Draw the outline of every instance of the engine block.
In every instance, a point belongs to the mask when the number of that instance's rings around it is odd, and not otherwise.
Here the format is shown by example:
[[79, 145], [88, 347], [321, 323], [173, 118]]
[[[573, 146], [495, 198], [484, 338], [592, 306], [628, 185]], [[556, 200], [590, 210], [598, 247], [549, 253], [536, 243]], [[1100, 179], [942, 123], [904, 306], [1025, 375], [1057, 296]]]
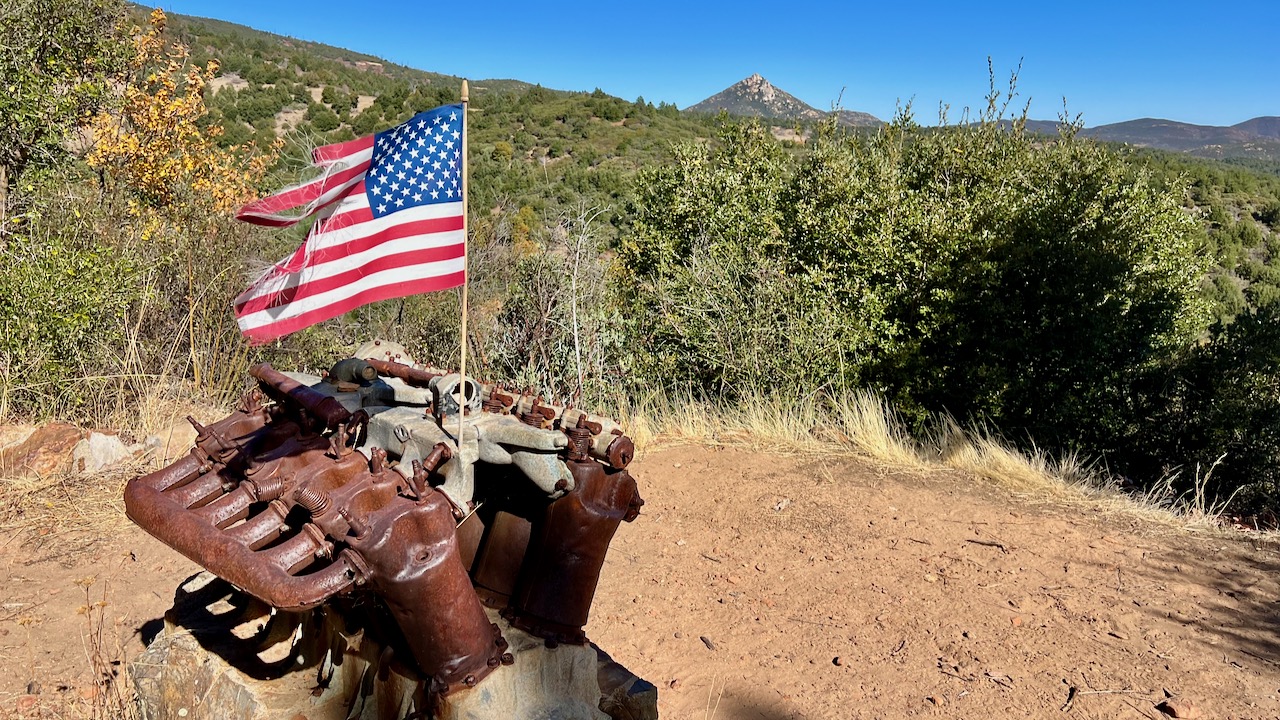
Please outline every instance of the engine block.
[[512, 625], [544, 639], [548, 645], [586, 643], [584, 629], [609, 544], [620, 523], [636, 519], [643, 502], [627, 469], [635, 448], [616, 422], [572, 407], [544, 403], [541, 398], [413, 363], [397, 345], [375, 342], [336, 364], [324, 377], [279, 372], [266, 363], [250, 369], [256, 384], [228, 417], [206, 426], [192, 421], [198, 435], [189, 454], [165, 468], [130, 480], [125, 490], [126, 513], [143, 529], [228, 582], [280, 610], [305, 611], [344, 593], [373, 592], [395, 620], [430, 690], [441, 695], [479, 683], [496, 667], [513, 661], [497, 625], [490, 623], [482, 606], [496, 607]]

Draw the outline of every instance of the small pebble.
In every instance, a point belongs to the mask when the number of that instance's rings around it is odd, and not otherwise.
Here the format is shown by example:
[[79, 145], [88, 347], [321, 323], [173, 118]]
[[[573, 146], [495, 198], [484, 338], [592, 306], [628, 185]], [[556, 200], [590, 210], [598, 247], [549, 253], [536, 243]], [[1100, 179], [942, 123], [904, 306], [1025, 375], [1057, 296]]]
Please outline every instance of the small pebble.
[[838, 667], [843, 665], [843, 661], [842, 661], [841, 657], [837, 656], [833, 658], [833, 665]]
[[700, 639], [703, 643], [709, 650], [714, 651], [716, 647], [712, 640], [705, 636], [700, 636], [699, 640]]

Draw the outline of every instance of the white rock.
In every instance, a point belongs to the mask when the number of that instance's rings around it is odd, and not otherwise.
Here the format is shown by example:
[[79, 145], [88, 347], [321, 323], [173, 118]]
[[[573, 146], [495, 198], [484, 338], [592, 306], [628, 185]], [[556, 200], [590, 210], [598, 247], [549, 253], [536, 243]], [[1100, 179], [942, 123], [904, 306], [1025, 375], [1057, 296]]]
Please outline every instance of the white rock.
[[133, 453], [117, 436], [91, 432], [88, 436], [80, 440], [72, 450], [72, 467], [74, 471], [86, 474], [96, 473], [116, 465], [131, 457]]

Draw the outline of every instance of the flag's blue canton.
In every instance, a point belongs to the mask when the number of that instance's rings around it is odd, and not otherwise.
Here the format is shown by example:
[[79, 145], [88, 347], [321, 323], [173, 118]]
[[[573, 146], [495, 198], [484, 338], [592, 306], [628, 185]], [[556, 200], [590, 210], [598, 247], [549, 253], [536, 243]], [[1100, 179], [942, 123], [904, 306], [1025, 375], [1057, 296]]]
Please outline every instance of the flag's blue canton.
[[463, 121], [463, 105], [448, 105], [417, 114], [410, 120], [394, 128], [376, 134], [371, 162], [366, 179], [366, 192], [373, 217], [379, 218], [403, 209], [431, 204], [461, 200], [461, 156]]

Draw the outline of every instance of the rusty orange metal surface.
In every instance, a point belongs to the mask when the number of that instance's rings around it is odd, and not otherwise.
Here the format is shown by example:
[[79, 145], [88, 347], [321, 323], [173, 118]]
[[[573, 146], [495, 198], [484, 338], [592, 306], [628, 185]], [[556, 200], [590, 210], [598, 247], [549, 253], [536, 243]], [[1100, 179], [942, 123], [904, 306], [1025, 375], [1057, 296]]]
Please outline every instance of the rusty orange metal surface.
[[[212, 572], [276, 608], [297, 612], [313, 608], [342, 593], [374, 594], [397, 623], [431, 692], [442, 694], [477, 685], [497, 666], [512, 660], [498, 626], [489, 622], [480, 600], [500, 608], [513, 625], [555, 643], [585, 643], [583, 633], [608, 547], [620, 522], [634, 520], [643, 504], [635, 481], [625, 469], [635, 449], [612, 421], [543, 402], [533, 395], [504, 395], [500, 386], [480, 385], [484, 403], [474, 405], [476, 433], [496, 432], [478, 421], [522, 424], [503, 438], [536, 433], [527, 452], [565, 474], [552, 490], [532, 488], [515, 465], [491, 465], [443, 441], [411, 459], [406, 455], [415, 428], [397, 426], [386, 448], [370, 443], [369, 418], [389, 410], [383, 405], [352, 406], [366, 398], [394, 396], [389, 388], [363, 395], [353, 391], [378, 381], [366, 368], [421, 388], [443, 374], [378, 359], [339, 362], [327, 380], [310, 385], [263, 364], [250, 369], [258, 384], [228, 417], [206, 426], [193, 422], [198, 434], [190, 453], [167, 467], [128, 482], [125, 493], [126, 512], [140, 527]], [[475, 495], [464, 503], [440, 490], [444, 472], [475, 472]], [[416, 422], [433, 422], [429, 414], [413, 413]]]

